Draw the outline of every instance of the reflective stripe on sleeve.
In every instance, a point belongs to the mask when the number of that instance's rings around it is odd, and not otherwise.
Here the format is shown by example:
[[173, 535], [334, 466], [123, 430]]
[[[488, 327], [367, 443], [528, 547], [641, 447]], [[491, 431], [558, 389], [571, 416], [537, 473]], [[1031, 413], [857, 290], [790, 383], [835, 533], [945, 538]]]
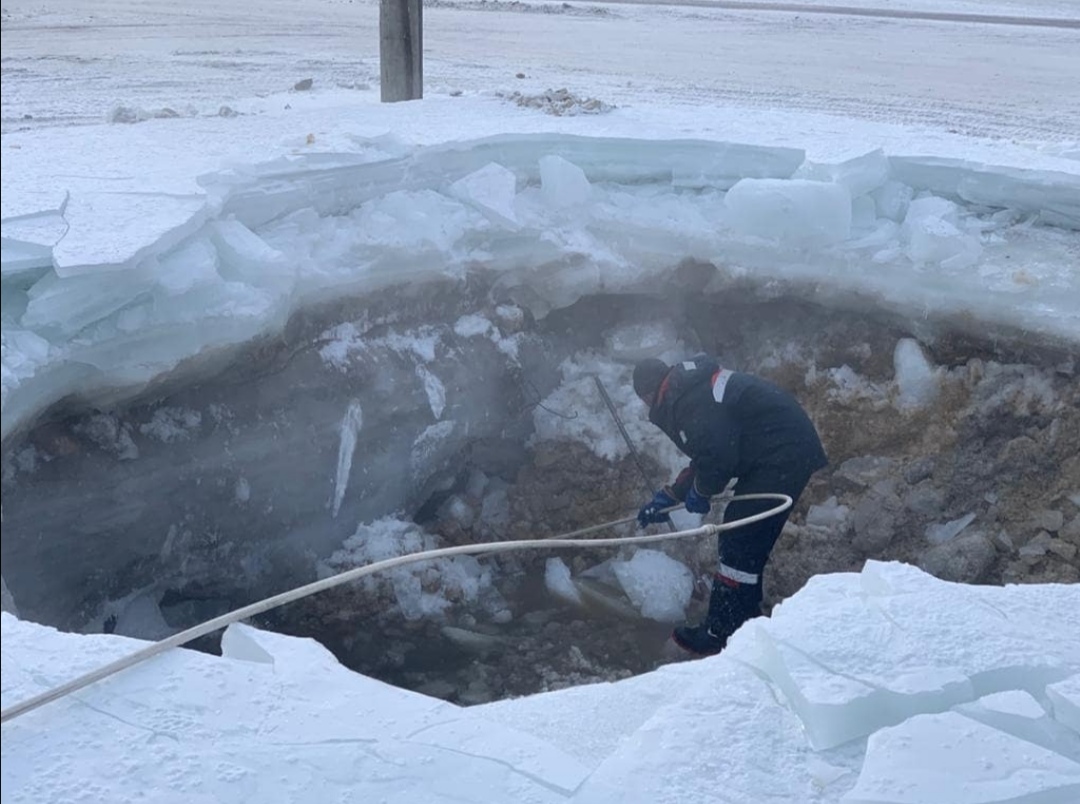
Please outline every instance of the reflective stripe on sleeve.
[[723, 402], [726, 386], [733, 373], [730, 369], [722, 369], [715, 374], [713, 380], [713, 392], [714, 400], [719, 403]]

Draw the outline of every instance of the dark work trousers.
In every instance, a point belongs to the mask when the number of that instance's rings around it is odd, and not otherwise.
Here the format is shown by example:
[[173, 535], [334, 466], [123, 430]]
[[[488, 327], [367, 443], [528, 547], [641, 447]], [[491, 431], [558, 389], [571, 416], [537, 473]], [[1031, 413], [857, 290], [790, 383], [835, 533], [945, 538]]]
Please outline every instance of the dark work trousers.
[[[738, 584], [743, 602], [755, 612], [759, 610], [762, 597], [761, 576], [773, 548], [791, 512], [792, 508], [757, 522], [718, 534], [718, 548], [720, 564], [714, 584], [727, 582], [731, 585]], [[780, 465], [765, 465], [757, 467], [738, 480], [733, 490], [735, 495], [762, 493], [777, 493], [789, 495], [796, 503], [816, 469], [810, 469], [806, 461], [797, 457]], [[724, 522], [731, 522], [775, 507], [779, 500], [753, 500], [730, 502], [724, 513]]]

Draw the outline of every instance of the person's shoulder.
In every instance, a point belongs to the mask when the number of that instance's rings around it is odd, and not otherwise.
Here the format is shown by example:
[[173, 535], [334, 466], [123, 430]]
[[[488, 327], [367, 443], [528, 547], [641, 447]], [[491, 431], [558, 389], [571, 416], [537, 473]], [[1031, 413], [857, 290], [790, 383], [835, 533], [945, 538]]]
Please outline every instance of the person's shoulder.
[[673, 366], [682, 373], [707, 372], [714, 372], [720, 368], [718, 361], [713, 357], [705, 353], [700, 353], [677, 363]]

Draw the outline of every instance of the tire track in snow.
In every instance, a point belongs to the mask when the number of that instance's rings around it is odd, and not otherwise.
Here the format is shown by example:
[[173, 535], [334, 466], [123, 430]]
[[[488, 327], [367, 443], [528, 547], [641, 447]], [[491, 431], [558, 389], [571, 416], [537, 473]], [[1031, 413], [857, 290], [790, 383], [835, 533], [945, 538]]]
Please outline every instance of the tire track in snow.
[[764, 2], [760, 3], [743, 0], [590, 0], [590, 2], [615, 5], [656, 6], [678, 6], [701, 7], [723, 10], [761, 12], [775, 12], [826, 15], [834, 15], [971, 24], [981, 24], [1080, 29], [1080, 18], [1065, 18], [925, 11], [909, 9], [868, 8], [833, 5], [806, 5], [795, 3]]

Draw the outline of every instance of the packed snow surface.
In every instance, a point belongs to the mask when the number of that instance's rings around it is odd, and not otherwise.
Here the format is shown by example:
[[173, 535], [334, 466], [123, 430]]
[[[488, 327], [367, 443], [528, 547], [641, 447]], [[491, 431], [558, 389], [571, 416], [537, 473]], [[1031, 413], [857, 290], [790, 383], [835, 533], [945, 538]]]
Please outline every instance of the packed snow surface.
[[[1008, 802], [1074, 802], [1080, 794], [1080, 739], [1076, 719], [1080, 655], [1073, 616], [1080, 602], [1078, 586], [977, 587], [945, 583], [904, 564], [869, 562], [862, 573], [819, 576], [767, 618], [748, 622], [719, 657], [665, 667], [638, 677], [464, 709], [353, 674], [316, 643], [233, 625], [226, 631], [222, 658], [179, 649], [4, 725], [2, 774], [5, 801], [135, 801], [153, 789], [155, 802], [304, 800], [608, 802], [756, 801], [918, 804]], [[141, 643], [118, 636], [65, 634], [3, 614], [2, 699], [5, 707], [131, 652]]]

